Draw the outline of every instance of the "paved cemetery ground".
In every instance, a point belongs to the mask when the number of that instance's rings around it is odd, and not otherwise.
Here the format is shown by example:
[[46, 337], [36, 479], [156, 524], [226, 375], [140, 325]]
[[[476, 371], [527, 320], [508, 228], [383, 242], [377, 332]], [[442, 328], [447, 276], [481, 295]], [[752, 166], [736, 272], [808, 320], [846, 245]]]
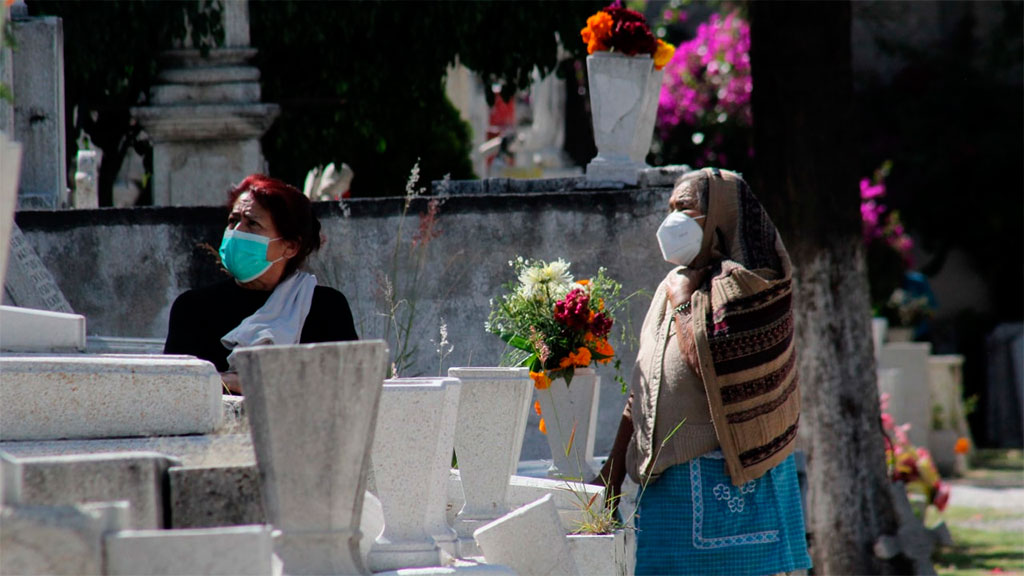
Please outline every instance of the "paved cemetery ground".
[[948, 524], [954, 540], [954, 547], [940, 551], [935, 560], [935, 567], [940, 575], [1024, 574], [1024, 450], [980, 450], [972, 457], [972, 468], [964, 477], [951, 479], [952, 492], [949, 506], [942, 516]]

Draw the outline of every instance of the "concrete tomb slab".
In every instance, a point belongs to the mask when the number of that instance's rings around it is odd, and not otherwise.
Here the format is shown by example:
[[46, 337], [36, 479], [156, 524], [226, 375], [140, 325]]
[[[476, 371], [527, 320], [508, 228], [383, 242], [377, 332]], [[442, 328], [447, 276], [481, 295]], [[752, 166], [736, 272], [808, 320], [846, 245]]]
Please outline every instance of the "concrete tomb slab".
[[0, 351], [9, 352], [62, 352], [71, 353], [84, 351], [86, 346], [86, 319], [82, 315], [31, 309], [0, 305]]
[[188, 357], [147, 356], [26, 355], [0, 357], [0, 371], [4, 376], [0, 381], [0, 440], [32, 440], [100, 438], [193, 434], [207, 434], [217, 429], [222, 420], [221, 381], [212, 363]]
[[110, 576], [175, 576], [189, 574], [236, 576], [270, 576], [275, 573], [271, 525], [238, 526], [237, 527], [181, 530], [144, 530], [122, 531], [107, 536], [105, 543], [108, 566], [106, 574]]
[[[542, 478], [513, 475], [510, 479], [508, 495], [510, 509], [516, 509], [533, 502], [546, 495], [551, 496], [564, 530], [571, 533], [585, 517], [579, 506], [581, 498], [588, 500], [596, 496], [594, 506], [603, 506], [604, 496], [604, 487], [557, 479]], [[464, 497], [459, 470], [451, 469], [449, 478], [447, 514], [450, 522], [455, 522], [457, 513], [464, 504]], [[478, 552], [471, 545], [465, 546], [465, 553], [459, 551], [462, 556], [475, 556]], [[460, 540], [460, 545], [467, 544]]]
[[165, 436], [138, 438], [114, 438], [70, 440], [20, 441], [0, 441], [0, 449], [18, 458], [36, 456], [116, 453], [133, 452], [156, 452], [176, 458], [185, 466], [255, 466], [255, 459], [250, 434], [235, 433], [205, 435]]
[[[12, 304], [21, 307], [54, 312], [73, 313], [73, 310], [50, 271], [44, 264], [15, 222], [11, 221], [10, 226], [8, 268], [5, 276], [0, 277], [3, 281], [3, 287]], [[4, 245], [0, 237], [0, 249]]]
[[507, 565], [521, 576], [546, 576], [579, 574], [562, 527], [551, 495], [547, 495], [534, 502], [522, 507], [475, 531], [474, 536], [488, 563]]
[[17, 460], [22, 472], [22, 502], [27, 505], [73, 505], [91, 502], [126, 501], [131, 504], [130, 521], [124, 528], [159, 529], [166, 527], [167, 513], [164, 508], [164, 492], [168, 469], [178, 462], [161, 454], [153, 453], [127, 453], [121, 454], [76, 455], [27, 458]]

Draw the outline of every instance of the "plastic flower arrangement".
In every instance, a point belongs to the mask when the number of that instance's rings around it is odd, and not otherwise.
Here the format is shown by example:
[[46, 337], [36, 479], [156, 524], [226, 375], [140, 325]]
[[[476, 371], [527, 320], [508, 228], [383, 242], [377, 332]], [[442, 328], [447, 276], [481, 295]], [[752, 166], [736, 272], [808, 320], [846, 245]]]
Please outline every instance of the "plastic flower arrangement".
[[882, 425], [886, 433], [886, 462], [892, 481], [901, 481], [905, 484], [908, 494], [917, 494], [924, 498], [925, 505], [934, 505], [941, 513], [948, 504], [950, 493], [950, 486], [942, 481], [929, 452], [924, 448], [915, 446], [910, 443], [907, 433], [911, 424], [896, 425], [892, 416], [886, 412], [889, 400], [889, 394], [881, 394]]
[[587, 367], [595, 363], [605, 364], [613, 361], [616, 352], [607, 340], [614, 322], [613, 314], [625, 301], [619, 302], [621, 284], [606, 276], [604, 267], [599, 269], [597, 275], [589, 279], [574, 280], [570, 272], [570, 264], [560, 259], [550, 262], [518, 258], [509, 262], [518, 278], [507, 285], [508, 293], [492, 303], [492, 310], [485, 328], [522, 353], [518, 364], [529, 368], [536, 388], [547, 389], [552, 379], [562, 377], [569, 385], [576, 369]]
[[654, 70], [661, 70], [671, 61], [676, 47], [657, 38], [653, 35], [642, 13], [623, 7], [621, 1], [617, 0], [588, 18], [587, 24], [581, 31], [581, 38], [587, 46], [588, 54], [593, 54], [600, 51], [617, 52], [630, 56], [649, 55], [654, 59]]

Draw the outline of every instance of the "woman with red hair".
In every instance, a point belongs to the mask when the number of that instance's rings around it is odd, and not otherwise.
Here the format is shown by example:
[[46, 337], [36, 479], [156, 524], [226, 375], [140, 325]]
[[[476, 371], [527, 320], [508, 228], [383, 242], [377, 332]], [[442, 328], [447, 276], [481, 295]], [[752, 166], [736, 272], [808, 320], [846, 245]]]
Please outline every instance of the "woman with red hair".
[[210, 286], [185, 292], [176, 299], [171, 310], [164, 354], [186, 354], [210, 361], [216, 366], [230, 393], [241, 393], [241, 386], [233, 366], [232, 352], [236, 347], [273, 344], [289, 344], [357, 340], [351, 309], [344, 295], [332, 288], [317, 285], [316, 277], [299, 269], [309, 255], [321, 246], [320, 223], [313, 214], [310, 201], [296, 188], [276, 179], [253, 173], [229, 193], [230, 212], [219, 252], [222, 265], [231, 278]]

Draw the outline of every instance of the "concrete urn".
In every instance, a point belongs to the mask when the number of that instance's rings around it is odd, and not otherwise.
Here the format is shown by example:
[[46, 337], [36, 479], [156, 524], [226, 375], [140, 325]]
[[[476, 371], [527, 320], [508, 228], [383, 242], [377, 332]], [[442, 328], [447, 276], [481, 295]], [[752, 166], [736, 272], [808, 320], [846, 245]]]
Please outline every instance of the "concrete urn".
[[600, 378], [592, 368], [576, 369], [570, 385], [564, 378], [553, 378], [548, 389], [536, 391], [546, 429], [545, 436], [552, 454], [552, 463], [546, 475], [552, 478], [577, 479], [586, 482], [597, 476], [598, 469], [593, 458], [600, 387]]
[[644, 55], [630, 56], [609, 52], [597, 52], [587, 57], [587, 63], [594, 135], [598, 154], [586, 167], [586, 177], [588, 181], [622, 182], [634, 186], [638, 180], [638, 170], [647, 167], [645, 159], [651, 145], [664, 70], [654, 70], [652, 57]]
[[455, 446], [465, 503], [458, 513], [456, 527], [461, 541], [472, 543], [472, 534], [479, 527], [507, 513], [510, 509], [508, 493], [511, 476], [515, 473], [519, 459], [532, 398], [533, 384], [527, 368], [474, 367], [455, 367], [449, 369], [449, 376], [460, 379], [462, 385], [456, 427]]

